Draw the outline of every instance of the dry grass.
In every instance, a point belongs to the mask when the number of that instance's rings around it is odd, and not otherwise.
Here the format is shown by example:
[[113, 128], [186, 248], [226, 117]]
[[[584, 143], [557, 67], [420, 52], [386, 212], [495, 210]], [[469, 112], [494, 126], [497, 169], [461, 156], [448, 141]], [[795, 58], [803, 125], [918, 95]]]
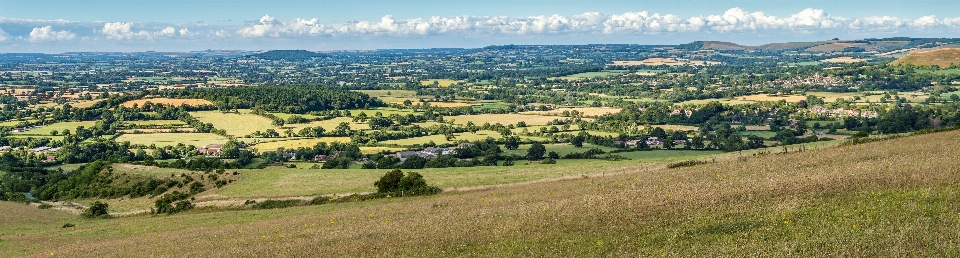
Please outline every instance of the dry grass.
[[460, 82], [460, 81], [448, 79], [427, 79], [429, 80], [425, 80], [421, 81], [421, 85], [424, 86], [429, 86], [431, 85], [435, 82], [437, 82], [439, 87], [448, 87], [454, 84], [456, 84]]
[[175, 106], [187, 105], [189, 106], [212, 105], [214, 104], [209, 101], [202, 99], [181, 99], [159, 98], [151, 98], [147, 99], [143, 99], [128, 101], [121, 104], [122, 106], [127, 107], [133, 107], [134, 103], [139, 106], [143, 106], [146, 102], [150, 102], [155, 104], [159, 103], [160, 104]]
[[594, 107], [579, 107], [577, 108], [558, 108], [553, 110], [545, 111], [529, 111], [521, 113], [523, 114], [546, 115], [561, 115], [565, 110], [569, 112], [575, 110], [577, 111], [585, 117], [593, 117], [600, 116], [608, 114], [613, 114], [618, 113], [623, 110], [618, 108]]
[[911, 64], [916, 65], [935, 65], [944, 68], [948, 67], [952, 64], [956, 63], [960, 63], [960, 48], [945, 48], [941, 49], [937, 49], [928, 51], [916, 51], [906, 55], [893, 62], [894, 65]]
[[257, 211], [196, 212], [178, 215], [86, 221], [69, 230], [43, 226], [33, 230], [12, 231], [7, 227], [0, 236], [7, 242], [0, 252], [6, 256], [32, 255], [109, 256], [316, 256], [428, 256], [435, 257], [468, 256], [514, 257], [519, 256], [609, 257], [652, 256], [924, 256], [952, 257], [960, 254], [960, 172], [958, 131], [839, 148], [770, 156], [677, 169], [647, 171], [632, 165], [606, 168], [606, 177], [505, 186], [429, 197], [393, 198], [362, 202]]

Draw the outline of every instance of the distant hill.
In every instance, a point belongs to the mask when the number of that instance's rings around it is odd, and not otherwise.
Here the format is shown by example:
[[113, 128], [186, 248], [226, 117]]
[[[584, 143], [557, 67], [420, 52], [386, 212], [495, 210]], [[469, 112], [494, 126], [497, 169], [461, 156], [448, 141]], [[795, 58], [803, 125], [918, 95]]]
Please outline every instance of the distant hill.
[[892, 64], [897, 65], [909, 64], [918, 65], [928, 65], [932, 66], [935, 65], [944, 68], [949, 67], [952, 63], [960, 64], [960, 48], [943, 48], [927, 51], [917, 52], [913, 52], [902, 57], [892, 63]]
[[250, 57], [258, 58], [268, 60], [278, 60], [297, 61], [308, 60], [314, 58], [324, 57], [324, 55], [314, 52], [303, 50], [272, 50], [249, 56]]

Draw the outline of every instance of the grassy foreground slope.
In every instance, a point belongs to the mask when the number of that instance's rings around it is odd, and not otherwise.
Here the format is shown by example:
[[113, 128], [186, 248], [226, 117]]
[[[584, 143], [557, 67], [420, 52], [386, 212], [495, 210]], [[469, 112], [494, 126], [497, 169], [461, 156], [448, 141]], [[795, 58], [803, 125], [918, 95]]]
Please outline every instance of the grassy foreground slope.
[[[394, 198], [363, 202], [290, 208], [286, 209], [206, 212], [201, 210], [178, 215], [130, 217], [107, 220], [76, 220], [77, 228], [62, 229], [48, 222], [16, 222], [29, 224], [12, 226], [0, 220], [0, 256], [79, 256], [307, 256], [318, 257], [343, 256], [638, 256], [923, 256], [960, 257], [960, 187], [960, 132], [953, 131], [808, 152], [756, 157], [684, 168], [647, 171], [639, 169], [632, 174], [517, 185], [415, 198]], [[35, 212], [50, 212], [21, 205], [4, 204], [3, 208], [30, 209]], [[30, 212], [16, 209], [16, 215]]]

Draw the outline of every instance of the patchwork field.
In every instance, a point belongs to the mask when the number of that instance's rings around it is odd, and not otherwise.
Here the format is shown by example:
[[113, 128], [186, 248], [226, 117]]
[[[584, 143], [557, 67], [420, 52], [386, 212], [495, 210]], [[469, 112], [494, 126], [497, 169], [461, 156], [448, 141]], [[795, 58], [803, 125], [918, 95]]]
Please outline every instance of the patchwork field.
[[424, 144], [432, 141], [437, 144], [453, 143], [465, 140], [468, 141], [474, 141], [483, 140], [489, 137], [496, 139], [503, 138], [501, 134], [497, 132], [488, 130], [481, 130], [476, 133], [467, 132], [454, 134], [455, 138], [451, 141], [448, 141], [444, 135], [434, 135], [418, 137], [403, 139], [382, 141], [380, 144], [388, 145], [409, 146], [417, 144]]
[[143, 121], [126, 121], [125, 123], [143, 126], [144, 125], [158, 125], [162, 126], [171, 125], [183, 125], [187, 124], [182, 121], [178, 120], [147, 120]]
[[[297, 132], [303, 128], [308, 127], [316, 127], [318, 126], [324, 128], [328, 133], [334, 130], [340, 123], [345, 122], [349, 123], [352, 130], [369, 130], [369, 124], [365, 123], [354, 123], [352, 118], [348, 117], [337, 117], [335, 118], [326, 120], [316, 121], [304, 124], [288, 124], [284, 125], [285, 129], [287, 127], [293, 128], [294, 131]], [[367, 115], [373, 115], [372, 113]]]
[[[273, 129], [277, 130], [277, 127], [273, 126], [272, 120], [261, 116], [244, 112], [236, 113], [223, 113], [219, 111], [198, 111], [189, 113], [203, 123], [209, 123], [213, 124], [215, 128], [225, 130], [229, 135], [240, 136], [244, 136], [249, 135], [257, 131], [264, 132], [268, 129]], [[277, 132], [283, 132], [279, 130]]]
[[558, 77], [556, 78], [567, 80], [576, 80], [587, 79], [600, 78], [612, 76], [618, 76], [623, 74], [627, 72], [626, 70], [606, 70], [608, 71], [594, 72], [589, 72], [581, 73], [565, 76]]
[[124, 134], [115, 139], [115, 141], [120, 142], [128, 141], [132, 144], [140, 144], [148, 146], [154, 144], [159, 147], [166, 146], [175, 146], [179, 143], [182, 143], [186, 145], [203, 146], [210, 144], [223, 144], [229, 140], [225, 137], [208, 133], [153, 133], [149, 134]]
[[694, 66], [709, 65], [717, 65], [721, 64], [720, 62], [710, 61], [702, 61], [685, 59], [669, 58], [650, 58], [645, 60], [637, 61], [613, 61], [612, 66], [641, 66], [639, 65], [654, 66], [664, 65], [671, 66], [677, 66], [690, 65]]
[[160, 104], [175, 106], [187, 105], [189, 106], [212, 105], [214, 104], [209, 101], [202, 99], [181, 99], [159, 98], [151, 98], [147, 99], [142, 99], [129, 101], [122, 103], [122, 106], [127, 107], [133, 107], [135, 104], [139, 106], [143, 106], [146, 102], [150, 102], [155, 104], [159, 103]]

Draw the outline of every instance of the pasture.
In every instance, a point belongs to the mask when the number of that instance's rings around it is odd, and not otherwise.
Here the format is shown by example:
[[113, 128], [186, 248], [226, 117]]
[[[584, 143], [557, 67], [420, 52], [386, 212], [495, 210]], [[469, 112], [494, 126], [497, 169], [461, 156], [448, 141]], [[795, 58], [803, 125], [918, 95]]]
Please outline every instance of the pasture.
[[123, 122], [126, 123], [141, 126], [149, 125], [154, 126], [170, 126], [183, 125], [187, 124], [182, 121], [178, 120], [146, 120], [142, 121], [127, 121]]
[[94, 121], [83, 121], [79, 122], [60, 122], [44, 126], [24, 132], [14, 133], [14, 135], [20, 134], [25, 135], [50, 135], [54, 131], [58, 131], [58, 133], [62, 133], [65, 130], [70, 130], [71, 132], [75, 132], [77, 127], [81, 126], [85, 128], [89, 128], [95, 125], [97, 123]]
[[207, 100], [201, 99], [181, 99], [159, 98], [149, 98], [145, 99], [141, 99], [128, 101], [120, 104], [125, 107], [142, 106], [147, 102], [155, 104], [160, 104], [172, 106], [179, 106], [183, 105], [194, 106], [209, 105], [213, 105], [213, 103]]
[[[324, 120], [316, 121], [304, 124], [288, 124], [284, 125], [284, 128], [292, 128], [296, 132], [306, 127], [321, 127], [325, 129], [328, 133], [333, 131], [340, 123], [345, 122], [349, 123], [351, 130], [369, 130], [369, 124], [365, 123], [357, 123], [353, 122], [353, 118], [347, 117], [336, 117], [336, 118]], [[372, 118], [372, 113], [369, 114]]]
[[472, 115], [450, 116], [443, 118], [447, 121], [453, 121], [457, 124], [467, 124], [467, 122], [472, 122], [478, 126], [487, 123], [493, 124], [498, 123], [505, 125], [512, 124], [516, 124], [522, 121], [529, 125], [545, 125], [549, 122], [558, 119], [565, 119], [554, 116], [531, 115], [523, 114], [486, 114], [482, 115]]
[[179, 143], [182, 143], [186, 145], [203, 146], [210, 144], [222, 144], [227, 142], [229, 138], [209, 133], [153, 133], [149, 134], [124, 134], [115, 139], [115, 141], [120, 142], [128, 141], [132, 144], [138, 144], [148, 146], [154, 143], [157, 147], [170, 146], [175, 146]]
[[[257, 131], [264, 132], [269, 129], [277, 129], [273, 124], [273, 120], [257, 115], [244, 112], [236, 113], [223, 113], [219, 111], [198, 111], [189, 113], [203, 123], [211, 123], [217, 129], [225, 130], [229, 135], [238, 136], [244, 136], [249, 135]], [[277, 132], [283, 132], [279, 130]]]
[[552, 110], [546, 111], [532, 111], [522, 112], [522, 114], [547, 115], [562, 115], [564, 111], [569, 112], [576, 111], [580, 113], [583, 117], [595, 117], [610, 114], [614, 114], [618, 113], [623, 110], [619, 108], [599, 107], [565, 107], [563, 108], [557, 108]]

